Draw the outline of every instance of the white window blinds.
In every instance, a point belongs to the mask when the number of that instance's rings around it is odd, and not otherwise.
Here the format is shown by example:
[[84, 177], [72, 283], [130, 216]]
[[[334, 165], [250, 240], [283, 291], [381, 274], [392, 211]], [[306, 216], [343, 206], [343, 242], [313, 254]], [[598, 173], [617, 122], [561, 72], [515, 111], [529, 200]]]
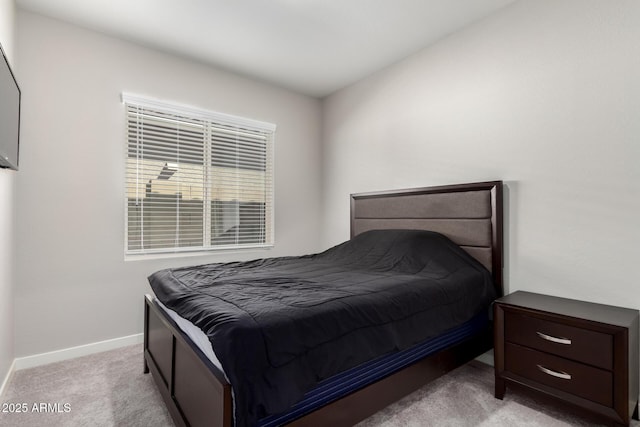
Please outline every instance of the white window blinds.
[[127, 123], [126, 164], [126, 254], [139, 254], [270, 246], [273, 244], [273, 149], [275, 125], [187, 107], [168, 104], [123, 94]]

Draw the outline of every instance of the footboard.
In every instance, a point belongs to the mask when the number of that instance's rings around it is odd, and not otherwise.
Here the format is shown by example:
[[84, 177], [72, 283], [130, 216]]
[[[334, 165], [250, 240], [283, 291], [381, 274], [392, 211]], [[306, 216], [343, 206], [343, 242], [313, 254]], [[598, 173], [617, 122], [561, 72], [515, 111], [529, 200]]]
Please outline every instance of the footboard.
[[200, 426], [231, 427], [233, 419], [231, 389], [222, 372], [209, 361], [199, 348], [193, 345], [176, 324], [161, 311], [150, 295], [145, 295], [144, 352], [144, 373], [150, 371], [173, 419], [177, 426]]

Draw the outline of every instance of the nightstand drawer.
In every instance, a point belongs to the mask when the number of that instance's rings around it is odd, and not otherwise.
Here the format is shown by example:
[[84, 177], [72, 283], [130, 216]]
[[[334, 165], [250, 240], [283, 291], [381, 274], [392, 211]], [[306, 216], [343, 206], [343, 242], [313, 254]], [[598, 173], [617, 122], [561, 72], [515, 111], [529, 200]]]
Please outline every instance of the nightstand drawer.
[[505, 343], [505, 366], [506, 370], [523, 377], [572, 394], [609, 407], [613, 406], [613, 377], [611, 372], [589, 366], [559, 357], [510, 343]]
[[529, 316], [510, 311], [505, 311], [505, 340], [515, 343], [601, 368], [611, 370], [613, 366], [613, 336], [608, 334], [566, 325]]

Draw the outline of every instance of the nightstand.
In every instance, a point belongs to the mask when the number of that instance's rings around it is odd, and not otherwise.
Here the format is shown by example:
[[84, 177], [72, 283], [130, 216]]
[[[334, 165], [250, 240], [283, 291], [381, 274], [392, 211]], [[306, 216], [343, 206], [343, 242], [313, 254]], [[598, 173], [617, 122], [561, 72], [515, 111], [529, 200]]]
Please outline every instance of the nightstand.
[[518, 384], [588, 411], [602, 418], [619, 425], [629, 425], [631, 417], [638, 420], [639, 366], [639, 311], [635, 310], [519, 291], [496, 300], [494, 307], [494, 335], [495, 397], [500, 399], [504, 397], [506, 386]]

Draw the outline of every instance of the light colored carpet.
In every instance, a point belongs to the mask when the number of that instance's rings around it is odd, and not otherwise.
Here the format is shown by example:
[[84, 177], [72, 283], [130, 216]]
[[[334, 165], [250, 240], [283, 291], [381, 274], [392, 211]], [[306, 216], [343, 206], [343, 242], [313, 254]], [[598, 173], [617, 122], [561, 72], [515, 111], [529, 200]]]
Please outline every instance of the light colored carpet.
[[[173, 424], [151, 377], [142, 373], [142, 346], [138, 345], [16, 372], [0, 401], [1, 406], [26, 403], [27, 413], [15, 413], [0, 412], [0, 426], [22, 427], [129, 426], [169, 427]], [[589, 422], [548, 406], [508, 389], [504, 401], [493, 398], [493, 372], [491, 367], [477, 362], [472, 362], [444, 376], [362, 422], [358, 427], [433, 426], [458, 426], [462, 427], [489, 426], [529, 426], [533, 427], [588, 426]], [[34, 412], [33, 406], [40, 408], [43, 402], [45, 408], [56, 412]], [[632, 427], [640, 427], [640, 422], [633, 420]]]
[[[159, 427], [174, 426], [151, 376], [143, 374], [142, 344], [28, 369], [16, 371], [1, 399], [2, 403], [13, 404], [27, 403], [28, 413], [0, 413], [0, 426], [61, 427], [155, 426]], [[39, 406], [40, 403], [58, 404], [60, 412], [38, 412], [32, 411], [34, 403]], [[70, 412], [64, 412], [64, 403], [70, 406]]]

